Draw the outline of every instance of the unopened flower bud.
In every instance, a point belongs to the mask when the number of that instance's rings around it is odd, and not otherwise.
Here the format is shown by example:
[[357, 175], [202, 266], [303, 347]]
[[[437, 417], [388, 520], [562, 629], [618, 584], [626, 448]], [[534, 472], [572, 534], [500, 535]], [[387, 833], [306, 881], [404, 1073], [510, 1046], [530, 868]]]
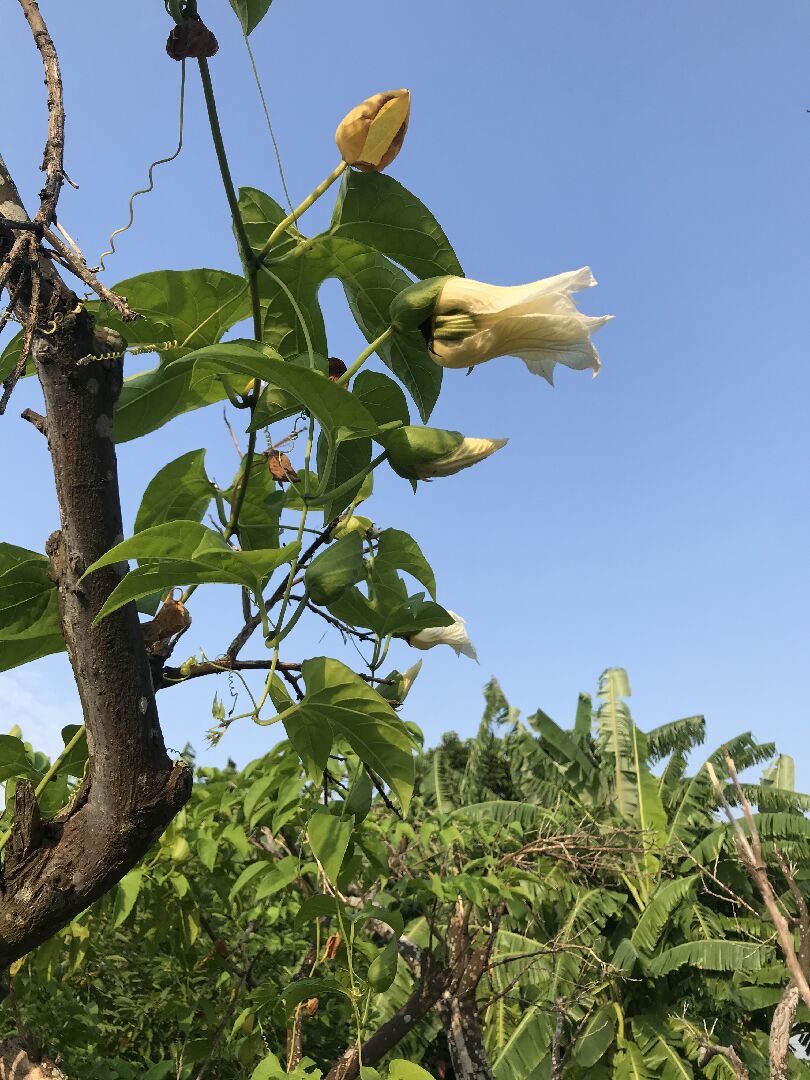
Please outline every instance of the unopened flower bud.
[[478, 662], [477, 653], [467, 633], [464, 619], [448, 609], [448, 614], [454, 619], [453, 623], [447, 626], [425, 629], [409, 637], [407, 642], [413, 647], [420, 650], [427, 650], [442, 644], [450, 645], [458, 656], [464, 655]]
[[410, 111], [410, 93], [406, 88], [375, 94], [351, 110], [339, 125], [336, 132], [336, 142], [344, 162], [362, 171], [382, 171], [396, 158], [402, 146], [408, 126]]
[[385, 436], [384, 441], [390, 466], [400, 475], [412, 481], [452, 475], [483, 460], [504, 446], [508, 440], [466, 437], [460, 432], [408, 425], [394, 430]]

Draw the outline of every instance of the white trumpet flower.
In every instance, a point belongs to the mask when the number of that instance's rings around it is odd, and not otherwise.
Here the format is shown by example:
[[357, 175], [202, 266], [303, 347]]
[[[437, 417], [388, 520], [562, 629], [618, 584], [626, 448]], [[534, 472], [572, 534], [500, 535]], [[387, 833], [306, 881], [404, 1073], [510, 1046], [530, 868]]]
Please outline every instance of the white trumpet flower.
[[408, 642], [412, 647], [424, 651], [443, 644], [449, 645], [459, 656], [464, 655], [478, 662], [477, 653], [468, 635], [464, 619], [454, 612], [448, 609], [448, 613], [454, 620], [452, 624], [445, 626], [424, 629], [408, 638]]
[[553, 383], [554, 364], [561, 363], [576, 370], [590, 369], [596, 374], [601, 366], [599, 356], [590, 336], [614, 316], [590, 317], [577, 310], [571, 295], [597, 284], [589, 267], [579, 269], [520, 286], [502, 287], [453, 276], [420, 282], [399, 294], [392, 306], [393, 326], [405, 329], [420, 328], [426, 336], [432, 359], [443, 368], [471, 368], [499, 356], [514, 355], [523, 360], [530, 371]]

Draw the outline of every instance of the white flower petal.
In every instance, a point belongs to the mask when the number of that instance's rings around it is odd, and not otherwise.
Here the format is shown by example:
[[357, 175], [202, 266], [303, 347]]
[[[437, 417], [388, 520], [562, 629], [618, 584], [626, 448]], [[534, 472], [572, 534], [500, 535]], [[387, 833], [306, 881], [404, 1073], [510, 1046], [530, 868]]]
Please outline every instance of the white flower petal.
[[452, 475], [481, 461], [490, 456], [507, 444], [508, 439], [494, 439], [475, 437], [465, 437], [456, 449], [442, 457], [424, 463], [415, 467], [419, 479], [426, 479]]
[[613, 316], [591, 317], [578, 312], [571, 294], [596, 284], [590, 268], [583, 268], [521, 286], [501, 287], [454, 277], [447, 280], [439, 296], [434, 314], [431, 356], [442, 367], [463, 368], [475, 366], [502, 355], [514, 355], [523, 358], [531, 369], [551, 381], [554, 363], [559, 362], [576, 369], [599, 368], [598, 354], [590, 343], [590, 336]]
[[455, 620], [451, 625], [425, 629], [412, 636], [408, 639], [410, 645], [420, 650], [427, 650], [441, 644], [449, 645], [459, 655], [464, 655], [478, 662], [477, 653], [466, 631], [464, 619], [448, 609], [448, 613]]

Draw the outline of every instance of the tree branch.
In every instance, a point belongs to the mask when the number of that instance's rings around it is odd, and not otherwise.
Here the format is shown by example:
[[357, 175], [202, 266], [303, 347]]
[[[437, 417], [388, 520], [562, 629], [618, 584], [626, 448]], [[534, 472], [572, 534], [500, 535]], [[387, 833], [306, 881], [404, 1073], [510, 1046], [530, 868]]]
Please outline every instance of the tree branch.
[[806, 1005], [810, 1008], [810, 986], [796, 954], [791, 931], [786, 918], [780, 909], [776, 895], [770, 881], [762, 855], [761, 841], [750, 804], [741, 787], [734, 763], [728, 753], [724, 752], [725, 762], [737, 795], [750, 836], [746, 837], [738, 819], [734, 815], [711, 763], [706, 765], [713, 787], [734, 832], [738, 853], [743, 866], [759, 892], [774, 927], [791, 976]]

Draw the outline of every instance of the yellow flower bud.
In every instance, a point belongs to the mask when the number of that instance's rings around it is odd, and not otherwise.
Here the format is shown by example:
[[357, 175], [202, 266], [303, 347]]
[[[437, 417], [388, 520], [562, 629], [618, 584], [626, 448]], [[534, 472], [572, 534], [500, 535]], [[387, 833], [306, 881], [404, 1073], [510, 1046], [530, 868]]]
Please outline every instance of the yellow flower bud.
[[402, 146], [408, 126], [410, 111], [410, 93], [406, 88], [375, 94], [351, 110], [339, 125], [336, 132], [336, 142], [344, 162], [362, 171], [382, 171], [396, 158]]

